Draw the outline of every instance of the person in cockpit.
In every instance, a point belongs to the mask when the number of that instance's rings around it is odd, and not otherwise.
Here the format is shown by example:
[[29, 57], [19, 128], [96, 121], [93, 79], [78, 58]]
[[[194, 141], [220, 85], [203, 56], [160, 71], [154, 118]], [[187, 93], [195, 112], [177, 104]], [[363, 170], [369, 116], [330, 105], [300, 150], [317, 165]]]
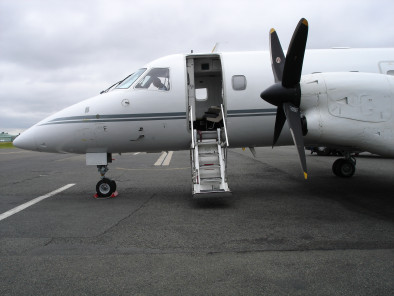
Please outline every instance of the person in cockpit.
[[159, 90], [163, 90], [167, 91], [167, 88], [161, 81], [158, 77], [154, 77], [153, 80], [153, 85]]

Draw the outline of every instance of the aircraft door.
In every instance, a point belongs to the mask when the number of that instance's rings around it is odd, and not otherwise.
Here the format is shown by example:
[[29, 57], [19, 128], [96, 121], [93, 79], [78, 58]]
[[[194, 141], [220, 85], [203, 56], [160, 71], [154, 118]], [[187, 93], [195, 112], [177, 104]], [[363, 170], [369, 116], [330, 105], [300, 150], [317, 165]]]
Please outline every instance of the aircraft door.
[[192, 115], [188, 115], [188, 120], [193, 120], [194, 128], [198, 130], [213, 130], [223, 126], [223, 119], [224, 115], [221, 111], [221, 104], [225, 108], [224, 103], [223, 78], [220, 56], [216, 54], [211, 55], [199, 55], [187, 57], [187, 77], [188, 101], [189, 111], [192, 110]]
[[194, 59], [188, 57], [187, 62], [187, 82], [188, 102], [188, 112], [187, 119], [188, 117], [188, 122], [195, 121], [196, 117], [195, 116], [195, 94], [194, 73]]

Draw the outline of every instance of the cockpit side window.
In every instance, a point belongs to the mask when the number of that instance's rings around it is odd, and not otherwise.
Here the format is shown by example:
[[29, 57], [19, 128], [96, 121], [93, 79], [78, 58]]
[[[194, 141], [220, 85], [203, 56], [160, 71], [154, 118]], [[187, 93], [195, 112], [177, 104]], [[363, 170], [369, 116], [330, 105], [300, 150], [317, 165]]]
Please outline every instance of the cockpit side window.
[[130, 87], [146, 70], [146, 68], [143, 68], [138, 70], [124, 79], [116, 88], [119, 89], [126, 89]]
[[153, 90], [166, 91], [170, 90], [169, 72], [169, 68], [152, 68], [141, 81], [134, 87], [137, 89], [144, 89]]

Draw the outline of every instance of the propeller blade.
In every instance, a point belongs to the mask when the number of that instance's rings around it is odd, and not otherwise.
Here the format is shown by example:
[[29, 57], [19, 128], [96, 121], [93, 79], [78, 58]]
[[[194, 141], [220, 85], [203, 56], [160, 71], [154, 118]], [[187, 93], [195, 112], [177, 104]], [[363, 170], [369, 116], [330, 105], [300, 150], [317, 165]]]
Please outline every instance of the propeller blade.
[[271, 28], [270, 35], [271, 63], [275, 80], [276, 83], [264, 90], [261, 94], [261, 98], [273, 105], [277, 106], [273, 143], [273, 147], [279, 138], [285, 122], [287, 118], [294, 143], [297, 149], [305, 179], [307, 179], [306, 159], [304, 145], [300, 111], [301, 95], [301, 91], [300, 82], [305, 51], [308, 32], [308, 23], [303, 17], [299, 22], [293, 34], [286, 57], [284, 58], [283, 52], [277, 35], [275, 30]]
[[270, 32], [270, 43], [271, 63], [273, 72], [275, 80], [275, 82], [281, 82], [282, 80], [283, 73], [285, 61], [285, 57], [282, 48], [277, 34], [275, 30], [276, 29], [271, 29]]
[[306, 46], [307, 39], [308, 33], [308, 23], [306, 19], [302, 18], [299, 22], [293, 34], [286, 57], [286, 61], [284, 67], [282, 79], [282, 85], [287, 88], [291, 87], [295, 87], [300, 81], [305, 50]]
[[286, 120], [286, 116], [284, 111], [283, 106], [278, 106], [277, 111], [275, 125], [274, 131], [274, 135], [272, 147], [273, 148], [277, 141], [280, 135], [283, 128], [284, 124]]
[[307, 179], [307, 174], [306, 159], [304, 145], [302, 128], [300, 118], [300, 111], [297, 107], [290, 103], [284, 103], [283, 108], [287, 118], [289, 127], [293, 138], [294, 143], [297, 148], [298, 153], [300, 160], [302, 169], [304, 174], [304, 178]]

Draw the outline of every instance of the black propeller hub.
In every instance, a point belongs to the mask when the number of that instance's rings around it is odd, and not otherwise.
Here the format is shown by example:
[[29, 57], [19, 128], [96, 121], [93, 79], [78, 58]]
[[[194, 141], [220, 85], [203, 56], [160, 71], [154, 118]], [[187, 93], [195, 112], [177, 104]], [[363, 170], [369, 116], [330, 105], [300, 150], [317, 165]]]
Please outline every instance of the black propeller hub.
[[300, 85], [298, 84], [294, 87], [288, 88], [284, 87], [281, 82], [279, 82], [272, 85], [266, 89], [261, 93], [260, 97], [269, 103], [278, 107], [282, 106], [284, 102], [285, 103], [291, 103], [298, 108], [300, 106], [301, 92]]

